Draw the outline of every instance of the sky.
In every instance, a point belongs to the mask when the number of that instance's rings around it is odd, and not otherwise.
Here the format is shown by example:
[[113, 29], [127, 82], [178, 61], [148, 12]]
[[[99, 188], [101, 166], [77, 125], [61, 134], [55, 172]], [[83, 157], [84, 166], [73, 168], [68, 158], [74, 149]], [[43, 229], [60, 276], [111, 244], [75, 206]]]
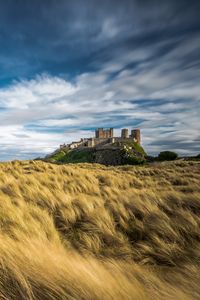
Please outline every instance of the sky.
[[164, 150], [172, 150], [181, 155], [195, 155], [200, 153], [200, 0], [119, 0], [12, 0], [0, 1], [0, 160], [27, 159], [42, 157], [58, 148], [61, 144], [93, 136], [96, 127], [114, 127], [115, 135], [120, 135], [120, 128], [141, 128], [142, 144], [148, 154], [155, 155]]

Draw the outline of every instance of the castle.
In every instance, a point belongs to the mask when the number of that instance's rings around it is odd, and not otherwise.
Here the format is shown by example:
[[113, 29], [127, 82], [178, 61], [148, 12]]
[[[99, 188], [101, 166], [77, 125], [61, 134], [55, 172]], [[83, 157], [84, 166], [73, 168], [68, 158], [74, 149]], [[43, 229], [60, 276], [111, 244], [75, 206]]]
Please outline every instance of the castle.
[[69, 144], [65, 145], [67, 144], [60, 145], [60, 149], [67, 148], [71, 149], [87, 147], [87, 148], [92, 147], [97, 147], [108, 146], [113, 144], [117, 142], [129, 141], [133, 141], [140, 145], [141, 141], [141, 138], [140, 129], [135, 129], [131, 130], [131, 134], [129, 136], [129, 130], [125, 128], [121, 130], [121, 136], [119, 137], [114, 137], [114, 129], [112, 128], [106, 129], [106, 130], [102, 128], [98, 128], [95, 132], [95, 137], [91, 138], [83, 138], [79, 141], [73, 142]]

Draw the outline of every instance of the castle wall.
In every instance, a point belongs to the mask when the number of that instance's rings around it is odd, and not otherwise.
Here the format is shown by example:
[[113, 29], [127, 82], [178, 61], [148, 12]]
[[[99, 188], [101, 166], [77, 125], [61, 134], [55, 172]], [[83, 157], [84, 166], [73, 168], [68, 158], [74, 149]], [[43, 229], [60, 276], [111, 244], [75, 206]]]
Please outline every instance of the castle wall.
[[99, 139], [94, 139], [94, 144], [95, 146], [101, 144], [109, 143], [109, 137], [108, 139], [102, 138], [97, 138]]
[[131, 137], [126, 138], [120, 137], [115, 137], [115, 141], [118, 142], [124, 142], [129, 141], [133, 141], [133, 138]]

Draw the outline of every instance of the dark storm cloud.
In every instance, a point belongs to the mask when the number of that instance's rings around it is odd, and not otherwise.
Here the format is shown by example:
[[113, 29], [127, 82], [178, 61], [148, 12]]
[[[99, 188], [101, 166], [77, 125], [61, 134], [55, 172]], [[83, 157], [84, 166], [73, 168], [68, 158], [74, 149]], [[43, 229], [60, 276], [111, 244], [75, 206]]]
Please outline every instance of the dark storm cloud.
[[49, 72], [53, 74], [66, 73], [73, 75], [99, 66], [99, 64], [111, 58], [113, 54], [118, 57], [128, 49], [145, 47], [149, 45], [154, 45], [162, 41], [167, 41], [166, 45], [158, 48], [154, 55], [161, 56], [172, 49], [189, 34], [193, 34], [200, 29], [198, 14], [200, 6], [199, 1], [135, 1], [131, 0], [121, 1], [112, 0], [108, 1], [100, 1], [88, 0], [84, 1], [78, 0], [74, 1], [56, 0], [9, 0], [0, 2], [0, 40], [1, 46], [0, 57], [1, 79], [31, 76], [38, 72]]

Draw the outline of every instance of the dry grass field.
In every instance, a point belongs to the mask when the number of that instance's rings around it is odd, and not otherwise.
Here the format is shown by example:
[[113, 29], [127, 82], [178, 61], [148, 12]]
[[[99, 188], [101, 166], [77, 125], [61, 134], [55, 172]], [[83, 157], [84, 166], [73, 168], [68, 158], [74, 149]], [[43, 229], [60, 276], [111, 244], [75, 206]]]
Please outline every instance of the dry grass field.
[[0, 163], [0, 299], [9, 300], [28, 300], [39, 299], [43, 300], [60, 299], [139, 299], [158, 300], [167, 299], [200, 299], [200, 162], [181, 161], [139, 166], [107, 167], [93, 164], [57, 165], [36, 161]]

